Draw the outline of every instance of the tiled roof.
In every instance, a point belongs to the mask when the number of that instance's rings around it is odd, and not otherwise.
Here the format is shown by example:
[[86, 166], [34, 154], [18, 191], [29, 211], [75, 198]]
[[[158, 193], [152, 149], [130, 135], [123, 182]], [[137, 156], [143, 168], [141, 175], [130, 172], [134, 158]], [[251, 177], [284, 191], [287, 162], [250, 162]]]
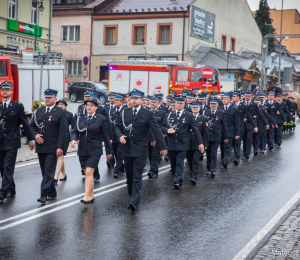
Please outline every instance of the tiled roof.
[[[196, 1], [194, 0], [107, 0], [103, 1], [102, 0], [103, 6], [97, 13], [141, 13], [146, 12], [144, 13], [151, 12], [178, 12], [187, 11], [189, 5]], [[95, 2], [89, 5], [95, 4], [96, 6]]]

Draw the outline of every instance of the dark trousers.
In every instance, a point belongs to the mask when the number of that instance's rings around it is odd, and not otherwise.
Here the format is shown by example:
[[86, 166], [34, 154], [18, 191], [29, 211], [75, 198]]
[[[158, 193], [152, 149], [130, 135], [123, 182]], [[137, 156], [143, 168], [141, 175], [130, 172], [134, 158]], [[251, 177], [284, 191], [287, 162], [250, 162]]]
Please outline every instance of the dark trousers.
[[2, 180], [2, 185], [0, 190], [0, 194], [4, 197], [6, 197], [7, 193], [15, 193], [15, 183], [13, 177], [15, 166], [16, 159], [17, 155], [17, 149], [15, 150], [0, 151], [0, 168]]
[[110, 166], [114, 166], [116, 159], [115, 160], [116, 155], [114, 151], [114, 144], [115, 143], [111, 144], [111, 150], [112, 152], [110, 160], [108, 162], [112, 165]]
[[217, 151], [220, 144], [220, 142], [211, 142], [210, 140], [209, 145], [206, 151], [207, 157], [207, 169], [212, 172], [214, 172], [216, 171], [217, 159]]
[[275, 128], [274, 137], [275, 144], [276, 143], [282, 143], [282, 136], [283, 124], [278, 124], [278, 128]]
[[55, 153], [48, 153], [50, 154], [42, 153], [38, 153], [39, 161], [43, 179], [42, 178], [41, 189], [41, 196], [46, 197], [55, 197], [58, 195], [57, 194], [54, 181], [55, 171], [56, 170], [57, 158]]
[[[267, 133], [268, 131], [264, 126], [261, 138], [260, 146], [260, 150], [263, 151], [267, 150], [266, 149], [267, 137]], [[271, 128], [271, 123], [270, 126]]]
[[114, 168], [114, 174], [119, 174], [119, 173], [124, 171], [123, 156], [122, 148], [122, 144], [120, 143], [113, 143], [112, 146], [112, 150], [115, 157], [115, 160], [116, 164]]
[[271, 146], [273, 146], [274, 138], [274, 136], [275, 128], [270, 127], [268, 131], [268, 144], [269, 148]]
[[250, 155], [251, 151], [252, 143], [253, 131], [255, 130], [251, 129], [253, 130], [246, 130], [243, 135], [243, 148], [244, 158], [246, 155]]
[[240, 132], [240, 138], [236, 140], [234, 139], [233, 138], [234, 154], [234, 159], [238, 161], [240, 158], [241, 144], [243, 137], [244, 132]]
[[187, 159], [191, 173], [191, 178], [195, 180], [197, 180], [197, 176], [199, 168], [200, 162], [201, 151], [199, 150], [188, 150], [186, 155], [187, 157]]
[[158, 174], [158, 164], [160, 157], [160, 150], [157, 145], [154, 147], [153, 148], [149, 142], [148, 147], [148, 152], [149, 156], [150, 168], [149, 173], [151, 173], [151, 175]]
[[[254, 153], [259, 152], [264, 134], [263, 130], [261, 131], [260, 130], [256, 133], [254, 133], [253, 137], [254, 141], [254, 145], [253, 143], [254, 149]], [[264, 148], [263, 150], [265, 150]]]
[[186, 152], [188, 151], [181, 151], [169, 150], [169, 154], [171, 166], [172, 174], [174, 179], [174, 183], [178, 184], [181, 186], [183, 183], [182, 176], [183, 178], [184, 166], [184, 160], [186, 156]]
[[129, 202], [130, 204], [139, 205], [142, 188], [142, 177], [143, 171], [147, 157], [146, 156], [142, 157], [125, 157], [124, 155], [125, 168], [126, 172], [127, 182], [128, 195], [130, 196], [130, 200]]
[[231, 154], [231, 150], [233, 143], [233, 139], [234, 139], [233, 137], [229, 137], [227, 143], [224, 143], [224, 139], [221, 140], [220, 144], [221, 156], [221, 160], [222, 164], [228, 164], [229, 162], [229, 161]]

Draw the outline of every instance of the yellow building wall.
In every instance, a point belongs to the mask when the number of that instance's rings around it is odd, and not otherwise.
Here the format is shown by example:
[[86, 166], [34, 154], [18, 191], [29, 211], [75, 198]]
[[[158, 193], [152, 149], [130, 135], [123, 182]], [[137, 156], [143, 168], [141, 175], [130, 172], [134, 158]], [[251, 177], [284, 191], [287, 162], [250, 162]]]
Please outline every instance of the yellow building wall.
[[2, 1], [4, 0], [1, 0], [0, 16], [4, 17], [8, 17], [8, 1], [6, 0]]

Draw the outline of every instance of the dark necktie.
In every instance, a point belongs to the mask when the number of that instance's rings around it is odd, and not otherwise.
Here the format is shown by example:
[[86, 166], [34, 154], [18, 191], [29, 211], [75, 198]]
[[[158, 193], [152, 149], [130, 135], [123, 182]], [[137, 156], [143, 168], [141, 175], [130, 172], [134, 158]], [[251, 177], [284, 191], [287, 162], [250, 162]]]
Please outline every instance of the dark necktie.
[[134, 109], [133, 118], [134, 120], [135, 118], [137, 113], [137, 109]]
[[50, 108], [47, 108], [46, 117], [48, 116], [50, 112]]
[[8, 104], [4, 103], [4, 112], [6, 112], [7, 105]]
[[119, 113], [119, 109], [117, 107], [116, 112], [117, 117]]
[[229, 108], [225, 106], [225, 111]]
[[92, 117], [93, 116], [88, 116], [88, 121], [90, 121]]

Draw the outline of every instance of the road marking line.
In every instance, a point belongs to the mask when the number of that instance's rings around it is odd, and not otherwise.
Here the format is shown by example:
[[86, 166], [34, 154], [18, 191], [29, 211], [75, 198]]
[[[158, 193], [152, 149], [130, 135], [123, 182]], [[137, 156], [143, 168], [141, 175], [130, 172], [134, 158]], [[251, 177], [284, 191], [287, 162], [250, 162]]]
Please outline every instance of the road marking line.
[[[52, 213], [69, 207], [79, 203], [81, 202], [78, 200], [77, 200], [64, 205], [63, 205], [47, 211], [45, 212], [40, 213], [30, 217], [23, 219], [7, 225], [0, 227], [0, 231], [16, 226], [22, 224], [31, 220], [36, 219], [41, 217]], [[97, 197], [114, 191], [118, 190], [127, 186], [126, 184], [123, 184], [108, 190], [106, 190], [96, 194], [94, 194], [94, 197]], [[159, 173], [160, 174], [161, 174], [169, 170], [165, 170]], [[148, 179], [148, 177], [144, 177], [143, 180]], [[46, 207], [47, 206], [39, 208], [42, 209]]]
[[241, 260], [246, 258], [250, 253], [259, 243], [272, 229], [280, 220], [293, 206], [300, 198], [300, 191], [298, 191], [272, 219], [254, 236], [246, 245], [233, 259], [234, 260]]

